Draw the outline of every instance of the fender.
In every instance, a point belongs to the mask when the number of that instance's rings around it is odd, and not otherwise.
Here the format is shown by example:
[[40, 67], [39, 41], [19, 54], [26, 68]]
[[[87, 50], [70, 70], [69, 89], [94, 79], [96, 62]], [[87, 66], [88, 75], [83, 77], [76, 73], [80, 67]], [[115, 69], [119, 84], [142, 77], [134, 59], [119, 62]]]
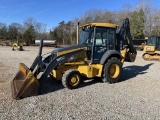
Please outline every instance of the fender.
[[100, 61], [100, 64], [103, 64], [101, 65], [105, 64], [105, 63], [108, 59], [109, 58], [112, 56], [114, 56], [120, 58], [121, 58], [121, 55], [118, 51], [114, 50], [109, 50], [105, 52]]

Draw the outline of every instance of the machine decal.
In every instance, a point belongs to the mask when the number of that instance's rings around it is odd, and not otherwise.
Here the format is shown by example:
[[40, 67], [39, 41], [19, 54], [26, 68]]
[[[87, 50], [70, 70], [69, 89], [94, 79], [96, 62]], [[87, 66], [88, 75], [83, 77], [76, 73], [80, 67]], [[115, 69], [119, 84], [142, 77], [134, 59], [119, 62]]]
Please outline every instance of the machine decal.
[[57, 61], [57, 62], [65, 60], [65, 56], [63, 56], [61, 57], [56, 59]]

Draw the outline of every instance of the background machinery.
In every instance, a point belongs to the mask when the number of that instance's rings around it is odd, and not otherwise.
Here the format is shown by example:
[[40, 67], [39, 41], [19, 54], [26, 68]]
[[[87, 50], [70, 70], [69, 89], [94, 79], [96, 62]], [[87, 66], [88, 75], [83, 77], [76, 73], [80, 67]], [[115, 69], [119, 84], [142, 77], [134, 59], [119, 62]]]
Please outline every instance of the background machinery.
[[146, 46], [147, 39], [134, 39], [133, 42], [134, 47], [138, 50], [143, 51], [144, 49], [145, 44]]
[[13, 43], [12, 46], [13, 47], [12, 50], [15, 51], [15, 50], [24, 51], [23, 46], [21, 45], [16, 44], [18, 43]]
[[[46, 80], [49, 75], [54, 79], [58, 80], [62, 80], [62, 83], [64, 87], [71, 89], [77, 88], [80, 84], [82, 80], [82, 76], [89, 78], [97, 77], [102, 78], [103, 82], [114, 83], [120, 81], [122, 74], [122, 70], [123, 62], [126, 61], [130, 62], [134, 62], [137, 54], [136, 50], [133, 46], [132, 39], [130, 32], [130, 28], [129, 19], [125, 18], [120, 28], [116, 34], [118, 26], [116, 24], [106, 23], [92, 23], [77, 27], [81, 30], [79, 36], [79, 44], [72, 46], [61, 48], [55, 50], [45, 58], [42, 61], [42, 55], [41, 57], [42, 52], [43, 40], [41, 42], [38, 55], [30, 68], [24, 65], [26, 64], [20, 63], [19, 70], [14, 79], [11, 81], [12, 95], [14, 99], [18, 99], [35, 95], [37, 95], [41, 85], [43, 83], [42, 81]], [[42, 73], [38, 79], [38, 75], [41, 71]]]
[[154, 36], [150, 37], [149, 37], [147, 41], [147, 43], [144, 47], [144, 50], [145, 52], [142, 56], [143, 59], [146, 60], [156, 60], [160, 61], [160, 36], [158, 37], [156, 36], [152, 37]]
[[[43, 46], [52, 46], [57, 47], [57, 43], [56, 40], [43, 40]], [[39, 45], [41, 40], [35, 40], [35, 44], [38, 45]]]

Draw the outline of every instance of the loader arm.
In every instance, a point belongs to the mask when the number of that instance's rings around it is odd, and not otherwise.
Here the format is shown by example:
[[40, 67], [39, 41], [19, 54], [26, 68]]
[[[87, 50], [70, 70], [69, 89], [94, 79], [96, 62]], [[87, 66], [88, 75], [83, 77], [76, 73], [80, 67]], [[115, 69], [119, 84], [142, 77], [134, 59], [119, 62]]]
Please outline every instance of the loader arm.
[[72, 52], [62, 55], [59, 56], [54, 58], [55, 59], [53, 59], [48, 63], [42, 63], [46, 66], [44, 70], [43, 68], [43, 73], [39, 79], [40, 82], [46, 79], [47, 79], [47, 77], [51, 72], [52, 70], [56, 68], [56, 67], [69, 61], [69, 57], [70, 58], [75, 55], [79, 53], [84, 51], [84, 49], [82, 49]]
[[137, 54], [137, 52], [134, 46], [133, 47], [133, 42], [130, 31], [130, 26], [129, 19], [128, 18], [124, 19], [124, 20], [121, 26], [120, 27], [120, 28], [117, 34], [117, 43], [119, 46], [117, 48], [121, 54], [124, 59], [124, 61], [133, 62], [134, 62]]
[[[42, 60], [42, 55], [41, 57], [43, 45], [43, 41], [42, 39], [39, 46], [39, 50], [38, 54], [30, 68], [31, 71], [33, 72], [33, 71], [38, 64], [38, 69], [41, 69], [43, 65]], [[40, 71], [39, 72], [34, 75], [37, 76], [37, 75]]]
[[[35, 71], [34, 74], [36, 78], [37, 76], [40, 72], [44, 72], [43, 73], [39, 79], [39, 81], [43, 81], [43, 80], [47, 79], [47, 77], [51, 72], [54, 69], [58, 66], [65, 63], [66, 62], [68, 62], [68, 59], [73, 56], [85, 50], [83, 49], [81, 49], [76, 51], [61, 55], [52, 59], [48, 62], [45, 62], [45, 58], [42, 62], [42, 55], [41, 57], [43, 45], [43, 40], [41, 40], [39, 48], [39, 50], [38, 54], [33, 63], [31, 67], [30, 68], [31, 71], [33, 72], [35, 68], [37, 69]], [[37, 68], [36, 67], [37, 66]]]

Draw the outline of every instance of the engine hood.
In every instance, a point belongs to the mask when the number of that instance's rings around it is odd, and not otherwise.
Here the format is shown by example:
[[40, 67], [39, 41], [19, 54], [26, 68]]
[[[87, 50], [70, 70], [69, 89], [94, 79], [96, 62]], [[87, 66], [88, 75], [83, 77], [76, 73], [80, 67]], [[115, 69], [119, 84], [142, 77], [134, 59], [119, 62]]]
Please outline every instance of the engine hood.
[[75, 49], [85, 47], [87, 45], [83, 44], [79, 44], [81, 45], [74, 45], [62, 48], [59, 48], [53, 51], [53, 55], [54, 54], [61, 52]]

